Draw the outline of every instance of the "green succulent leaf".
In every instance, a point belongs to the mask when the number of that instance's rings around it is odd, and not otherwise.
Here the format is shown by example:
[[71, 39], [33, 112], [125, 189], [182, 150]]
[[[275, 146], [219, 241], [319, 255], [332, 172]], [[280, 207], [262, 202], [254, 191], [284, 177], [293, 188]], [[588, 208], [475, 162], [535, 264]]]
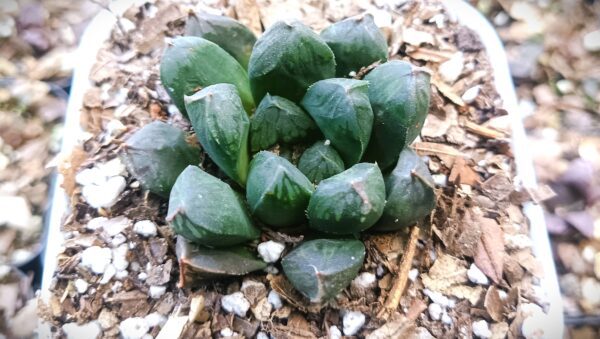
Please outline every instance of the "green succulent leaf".
[[263, 261], [259, 259], [249, 250], [245, 247], [241, 245], [230, 247], [223, 249], [213, 249], [198, 245], [190, 242], [182, 236], [177, 236], [176, 251], [180, 272], [179, 287], [195, 287], [199, 281], [232, 276], [241, 276], [251, 272], [266, 268], [267, 264]]
[[310, 200], [308, 208], [308, 215], [310, 227], [323, 232], [341, 234], [353, 234], [364, 230], [374, 225], [381, 216], [385, 205], [385, 186], [381, 171], [376, 164], [368, 163], [360, 163], [341, 173], [324, 180], [318, 185]]
[[363, 263], [365, 252], [365, 248], [361, 241], [355, 240], [336, 240], [318, 239], [302, 243], [282, 259], [282, 266], [285, 274], [295, 288], [312, 302], [317, 303], [333, 298], [349, 285], [352, 280], [356, 277]]
[[184, 96], [190, 95], [207, 86], [220, 83], [227, 83], [232, 84], [237, 88], [246, 112], [250, 115], [255, 106], [248, 82], [248, 77], [244, 68], [230, 55], [215, 43], [199, 37], [176, 37], [165, 51], [162, 57], [160, 67], [160, 76], [162, 83], [170, 97], [183, 115], [187, 117]]
[[172, 227], [175, 233], [184, 237], [190, 241], [202, 245], [212, 247], [224, 247], [242, 243], [259, 238], [260, 232], [253, 224], [241, 196], [232, 190], [230, 186], [195, 166], [189, 166], [179, 175], [171, 192], [170, 196], [167, 220]]
[[319, 80], [333, 77], [335, 73], [335, 59], [332, 51], [322, 39], [308, 27], [297, 21], [290, 23], [280, 21], [272, 25], [256, 42], [249, 62], [248, 71], [251, 86], [255, 101], [258, 102], [268, 93], [286, 98], [296, 102], [300, 100], [310, 85]]
[[386, 169], [395, 164], [402, 149], [413, 142], [415, 138], [419, 135], [428, 112], [430, 100], [430, 75], [423, 70], [419, 69], [404, 61], [393, 60], [381, 65], [369, 73], [365, 78], [369, 83], [369, 98], [374, 112], [373, 134], [365, 157], [366, 161], [377, 161], [382, 169]]
[[364, 81], [351, 79], [333, 78], [317, 82], [310, 87], [302, 100], [301, 104], [312, 117], [325, 136], [338, 151], [344, 160], [346, 166], [351, 166], [359, 161], [367, 147], [371, 134], [373, 123], [373, 113], [368, 96], [368, 83]]
[[298, 162], [298, 169], [313, 183], [317, 184], [321, 181], [344, 171], [344, 164], [342, 159], [336, 150], [331, 146], [330, 142], [320, 140], [304, 151]]
[[192, 36], [197, 36], [213, 42], [218, 45], [232, 56], [246, 69], [249, 61], [253, 46], [256, 41], [255, 35], [244, 25], [230, 17], [205, 13], [191, 14], [187, 20], [186, 25], [185, 35]]
[[260, 103], [250, 121], [250, 140], [251, 150], [254, 152], [267, 149], [278, 143], [291, 144], [312, 141], [319, 135], [319, 131], [315, 123], [310, 116], [294, 103], [291, 101], [282, 97], [266, 94]]
[[313, 184], [295, 167], [287, 160], [270, 152], [262, 151], [255, 156], [250, 165], [246, 196], [251, 212], [262, 221], [272, 226], [283, 227], [298, 225], [306, 220], [305, 211], [314, 188]]
[[195, 130], [196, 136], [206, 152], [219, 167], [224, 172], [232, 179], [242, 186], [245, 186], [248, 168], [248, 136], [250, 123], [247, 115], [243, 110], [241, 101], [235, 86], [228, 84], [216, 84], [205, 88], [191, 96], [185, 96], [186, 105], [191, 123]]
[[430, 213], [435, 206], [434, 182], [426, 165], [414, 151], [407, 147], [401, 152], [396, 166], [390, 174], [386, 176], [385, 181], [387, 196], [387, 202], [380, 220], [373, 229], [377, 230], [386, 231], [395, 230], [413, 225]]
[[360, 16], [352, 17], [333, 24], [322, 31], [320, 35], [334, 53], [337, 65], [336, 72], [336, 76], [341, 77], [347, 77], [351, 71], [358, 72], [361, 67], [365, 67], [377, 61], [387, 61], [387, 43], [385, 38], [379, 29], [374, 23], [372, 15], [368, 14]]
[[189, 165], [199, 164], [200, 156], [200, 149], [187, 143], [183, 131], [169, 124], [160, 121], [156, 121], [146, 125], [131, 136], [124, 145], [120, 155], [129, 172], [139, 181], [144, 188], [164, 198], [168, 198], [172, 187], [180, 173]]

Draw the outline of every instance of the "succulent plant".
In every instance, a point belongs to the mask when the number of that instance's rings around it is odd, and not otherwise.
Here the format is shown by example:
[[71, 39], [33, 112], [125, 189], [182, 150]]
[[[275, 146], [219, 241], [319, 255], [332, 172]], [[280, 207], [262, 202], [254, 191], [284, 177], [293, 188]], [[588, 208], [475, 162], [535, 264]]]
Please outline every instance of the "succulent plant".
[[393, 60], [379, 66], [369, 73], [365, 78], [369, 83], [369, 98], [374, 114], [373, 133], [365, 159], [369, 161], [376, 161], [383, 170], [395, 164], [402, 149], [409, 145], [419, 134], [423, 126], [428, 111], [430, 99], [430, 75], [423, 70], [419, 69], [404, 61]]
[[302, 100], [302, 105], [313, 118], [325, 136], [338, 151], [344, 160], [346, 166], [351, 166], [359, 161], [367, 147], [371, 134], [373, 122], [373, 114], [368, 95], [368, 82], [359, 80], [338, 78], [320, 80], [311, 86]]
[[251, 212], [263, 222], [272, 226], [285, 227], [301, 224], [305, 219], [305, 211], [314, 188], [313, 184], [289, 161], [270, 152], [262, 151], [255, 156], [251, 163], [246, 192], [246, 196]]
[[361, 67], [366, 67], [377, 61], [387, 62], [387, 46], [386, 39], [374, 22], [371, 13], [359, 16], [349, 18], [333, 24], [322, 31], [320, 35], [334, 53], [336, 62], [336, 76], [341, 77], [348, 76], [351, 71], [358, 72]]
[[241, 243], [258, 238], [260, 231], [253, 224], [242, 197], [227, 184], [215, 177], [194, 166], [188, 166], [179, 176], [172, 189], [169, 201], [167, 220], [173, 228], [175, 232], [192, 242], [211, 247], [224, 247]]
[[172, 187], [180, 173], [189, 165], [199, 164], [200, 158], [200, 151], [198, 147], [188, 144], [185, 139], [185, 135], [183, 131], [162, 121], [156, 121], [146, 125], [131, 136], [122, 147], [121, 157], [128, 170], [141, 184], [144, 188], [164, 198], [168, 198]]
[[342, 159], [336, 150], [331, 145], [330, 141], [320, 141], [315, 143], [310, 147], [304, 151], [298, 162], [298, 168], [309, 180], [315, 184], [317, 184], [323, 180], [344, 171], [344, 164]]
[[172, 100], [183, 115], [187, 116], [184, 100], [184, 95], [191, 95], [198, 90], [210, 85], [222, 83], [227, 83], [235, 85], [239, 92], [244, 108], [250, 115], [255, 106], [248, 82], [248, 77], [244, 68], [230, 55], [215, 43], [199, 37], [178, 37], [167, 47], [161, 59], [160, 76], [162, 83]]
[[385, 182], [387, 197], [387, 202], [381, 218], [377, 224], [373, 229], [377, 230], [386, 231], [395, 230], [412, 225], [430, 213], [435, 206], [434, 182], [427, 167], [418, 155], [413, 152], [410, 148], [406, 148], [401, 152], [396, 166], [391, 173], [385, 177]]
[[[212, 175], [218, 172], [212, 165], [206, 167], [210, 174], [195, 166], [187, 166], [198, 161], [197, 149], [186, 144], [181, 130], [141, 133], [139, 139], [150, 145], [147, 152], [128, 162], [139, 164], [134, 173], [148, 190], [167, 192], [171, 185], [167, 220], [179, 238], [177, 250], [180, 266], [180, 286], [193, 286], [196, 280], [243, 275], [266, 266], [243, 243], [257, 239], [261, 231], [253, 225], [265, 225], [280, 231], [311, 229], [308, 237], [343, 237], [357, 234], [370, 228], [381, 231], [394, 230], [414, 224], [430, 212], [435, 203], [432, 180], [426, 166], [408, 146], [419, 134], [429, 106], [429, 74], [403, 61], [387, 61], [387, 45], [370, 15], [352, 18], [334, 24], [318, 35], [300, 22], [274, 23], [255, 44], [253, 34], [234, 19], [201, 14], [188, 18], [187, 33], [201, 37], [176, 38], [164, 54], [161, 64], [161, 78], [173, 100], [188, 117], [204, 152], [231, 181], [224, 182]], [[302, 243], [282, 259], [283, 270], [295, 288], [313, 302], [323, 302], [336, 296], [356, 276], [364, 260], [365, 248], [360, 240], [336, 239], [317, 239]], [[370, 64], [374, 68], [363, 80], [346, 77]], [[162, 147], [173, 139], [173, 149]], [[142, 166], [155, 166], [147, 174]], [[254, 102], [260, 103], [253, 113]]]
[[321, 302], [334, 297], [346, 287], [347, 287], [358, 273], [363, 263], [365, 252], [365, 246], [359, 240], [340, 240], [318, 239], [302, 243], [282, 259], [282, 267], [293, 286], [312, 302]]
[[248, 136], [250, 123], [247, 115], [243, 110], [241, 101], [235, 86], [228, 84], [215, 84], [207, 87], [190, 96], [185, 97], [186, 105], [191, 123], [196, 132], [196, 136], [210, 158], [232, 179], [243, 187], [246, 181], [248, 168]]
[[310, 200], [307, 212], [311, 227], [323, 232], [341, 234], [351, 234], [360, 232], [374, 225], [382, 215], [385, 203], [385, 188], [382, 174], [377, 165], [369, 163], [360, 163], [341, 173], [333, 176], [320, 182]]
[[335, 59], [332, 51], [322, 39], [308, 27], [297, 21], [289, 23], [280, 21], [274, 24], [257, 40], [249, 62], [248, 73], [254, 99], [257, 103], [268, 93], [286, 98], [296, 102], [300, 100], [308, 87], [318, 80], [330, 78], [335, 75]]
[[185, 35], [201, 37], [218, 45], [238, 61], [241, 66], [247, 69], [248, 64], [253, 47], [256, 41], [255, 35], [245, 26], [239, 22], [229, 17], [204, 13], [193, 13], [187, 20], [186, 24]]
[[285, 144], [292, 145], [296, 143], [302, 143], [314, 140], [320, 135], [319, 131], [315, 123], [308, 114], [293, 102], [285, 98], [266, 94], [260, 103], [251, 119], [250, 126], [250, 140], [251, 150], [254, 152], [261, 150], [267, 149], [277, 144]]

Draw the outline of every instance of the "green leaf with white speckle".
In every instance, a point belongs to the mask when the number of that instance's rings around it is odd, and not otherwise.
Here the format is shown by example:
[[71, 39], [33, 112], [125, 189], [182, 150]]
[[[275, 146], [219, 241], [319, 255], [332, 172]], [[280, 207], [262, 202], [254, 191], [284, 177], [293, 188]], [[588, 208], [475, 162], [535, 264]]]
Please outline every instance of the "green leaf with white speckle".
[[317, 184], [321, 181], [344, 171], [344, 163], [338, 152], [332, 147], [329, 141], [319, 141], [304, 151], [298, 162], [298, 169], [307, 176], [310, 181]]

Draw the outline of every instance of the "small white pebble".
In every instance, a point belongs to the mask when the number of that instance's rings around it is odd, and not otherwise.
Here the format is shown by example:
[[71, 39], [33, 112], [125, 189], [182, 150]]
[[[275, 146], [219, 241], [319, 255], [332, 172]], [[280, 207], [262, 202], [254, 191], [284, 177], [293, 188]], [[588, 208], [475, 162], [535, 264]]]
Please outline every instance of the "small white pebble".
[[148, 276], [147, 273], [143, 272], [140, 272], [138, 275], [138, 279], [142, 281], [146, 280]]
[[102, 285], [106, 284], [116, 275], [117, 271], [113, 264], [111, 264], [107, 266], [101, 279], [98, 283]]
[[370, 289], [374, 287], [375, 287], [376, 280], [376, 276], [372, 273], [368, 272], [364, 272], [359, 275], [353, 280], [353, 284], [361, 288], [366, 289]]
[[126, 257], [129, 251], [128, 246], [127, 244], [123, 244], [118, 247], [112, 250], [113, 262], [113, 264], [117, 270], [117, 271], [124, 270], [128, 267], [129, 263]]
[[128, 318], [124, 320], [119, 324], [119, 328], [121, 335], [123, 339], [140, 339], [149, 331], [149, 327], [144, 318], [138, 317], [131, 317], [133, 318]]
[[532, 247], [533, 244], [531, 239], [530, 239], [528, 235], [524, 234], [515, 234], [513, 235], [509, 234], [505, 234], [504, 237], [504, 242], [508, 249], [518, 250]]
[[89, 285], [85, 280], [81, 279], [76, 279], [74, 283], [76, 289], [79, 294], [82, 294], [86, 292], [89, 286]]
[[486, 275], [473, 263], [470, 266], [469, 270], [467, 272], [468, 279], [473, 283], [481, 285], [488, 285], [489, 281]]
[[418, 269], [414, 268], [416, 269], [411, 269], [408, 274], [408, 278], [413, 282], [416, 280], [419, 274], [419, 273]]
[[149, 220], [142, 220], [137, 222], [136, 222], [133, 227], [134, 232], [142, 236], [147, 237], [153, 237], [157, 235], [157, 228], [156, 224]]
[[442, 294], [438, 292], [432, 291], [428, 289], [424, 289], [423, 291], [425, 295], [426, 295], [430, 298], [432, 302], [436, 303], [445, 308], [450, 307], [450, 308], [454, 307], [455, 303], [454, 300], [452, 300]]
[[62, 326], [62, 329], [67, 339], [75, 339], [86, 338], [95, 339], [101, 336], [101, 327], [98, 321], [93, 321], [79, 326], [76, 322], [67, 323]]
[[221, 336], [226, 337], [230, 337], [234, 335], [234, 332], [229, 328], [225, 328], [220, 331]]
[[87, 248], [81, 252], [81, 264], [82, 266], [90, 269], [93, 273], [98, 274], [103, 274], [105, 270], [111, 262], [112, 258], [112, 253], [110, 249], [97, 246], [92, 246]]
[[279, 269], [273, 265], [268, 265], [264, 270], [265, 272], [270, 274], [275, 275], [279, 274]]
[[450, 59], [442, 63], [439, 67], [439, 71], [440, 75], [444, 81], [450, 84], [454, 84], [454, 83], [462, 73], [464, 66], [464, 58], [462, 52], [455, 52]]
[[157, 299], [164, 295], [166, 291], [166, 286], [160, 286], [152, 285], [154, 286], [150, 286], [149, 291], [151, 298], [156, 299]]
[[126, 270], [120, 270], [116, 272], [115, 277], [118, 280], [122, 280], [129, 276], [129, 272]]
[[107, 221], [108, 221], [108, 218], [104, 217], [98, 217], [90, 220], [86, 225], [86, 229], [91, 230], [95, 230], [102, 227], [103, 224]]
[[111, 245], [114, 247], [118, 247], [119, 245], [124, 244], [127, 240], [127, 239], [121, 232], [113, 237], [111, 241]]
[[273, 307], [275, 309], [280, 309], [283, 305], [281, 298], [278, 293], [273, 290], [271, 290], [268, 295], [267, 300]]
[[324, 145], [326, 146], [329, 146], [331, 143], [332, 142], [328, 139], [324, 141]]
[[379, 264], [376, 270], [376, 273], [377, 277], [381, 278], [385, 274], [385, 270], [383, 266], [384, 265]]
[[278, 261], [282, 253], [285, 248], [284, 244], [270, 240], [259, 244], [257, 248], [259, 254], [263, 260], [268, 263], [273, 263]]
[[258, 332], [256, 338], [257, 339], [270, 339], [268, 335], [264, 332]]
[[167, 318], [159, 313], [155, 312], [145, 315], [144, 319], [146, 323], [149, 327], [161, 326], [166, 322]]
[[234, 313], [240, 317], [244, 317], [249, 309], [250, 305], [249, 301], [244, 297], [243, 293], [239, 292], [236, 292], [231, 294], [223, 296], [221, 300], [221, 304], [224, 310], [229, 313]]
[[447, 176], [444, 174], [435, 174], [431, 176], [436, 186], [445, 187], [447, 186]]
[[472, 330], [474, 335], [479, 338], [485, 339], [490, 338], [492, 334], [489, 328], [489, 324], [484, 320], [479, 320], [472, 323]]
[[329, 327], [329, 339], [340, 339], [342, 338], [342, 334], [338, 327], [334, 325]]
[[4, 264], [0, 265], [0, 280], [1, 280], [8, 276], [12, 269], [9, 265], [5, 265]]
[[600, 30], [596, 30], [588, 33], [583, 36], [583, 45], [585, 49], [591, 52], [593, 52], [600, 51]]
[[464, 102], [468, 104], [473, 102], [477, 97], [479, 94], [480, 90], [480, 86], [477, 85], [466, 90], [462, 96], [461, 98]]
[[102, 223], [102, 229], [108, 236], [113, 237], [122, 232], [130, 225], [130, 220], [123, 216], [119, 216], [114, 218], [109, 219]]
[[439, 304], [435, 303], [431, 303], [428, 307], [428, 312], [430, 316], [431, 319], [437, 321], [441, 319], [441, 317], [443, 310], [441, 306]]
[[106, 179], [103, 182], [86, 185], [82, 187], [82, 195], [88, 204], [95, 208], [111, 208], [117, 201], [119, 196], [126, 186], [125, 178], [121, 176], [115, 176]]
[[448, 314], [446, 311], [444, 311], [441, 318], [442, 323], [444, 323], [446, 325], [452, 325], [453, 323], [452, 319]]
[[363, 313], [356, 311], [349, 311], [344, 314], [343, 319], [343, 331], [344, 335], [351, 336], [356, 334], [361, 329], [365, 322], [365, 316]]

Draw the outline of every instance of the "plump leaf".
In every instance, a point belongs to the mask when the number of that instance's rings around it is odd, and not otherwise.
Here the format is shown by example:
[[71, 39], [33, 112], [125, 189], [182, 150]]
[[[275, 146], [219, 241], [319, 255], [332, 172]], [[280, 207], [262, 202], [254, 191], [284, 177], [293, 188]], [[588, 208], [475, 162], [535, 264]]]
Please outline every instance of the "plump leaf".
[[365, 257], [365, 248], [361, 241], [355, 240], [335, 240], [319, 239], [302, 243], [282, 259], [282, 266], [285, 274], [295, 288], [312, 302], [317, 303], [333, 298], [343, 290], [357, 275]]
[[259, 259], [249, 250], [245, 247], [240, 245], [221, 249], [213, 249], [198, 245], [190, 242], [182, 236], [177, 236], [176, 252], [179, 263], [180, 274], [179, 283], [179, 287], [194, 287], [200, 280], [219, 278], [230, 276], [240, 276], [255, 271], [263, 269], [267, 266], [265, 262]]
[[369, 99], [374, 112], [373, 134], [365, 157], [366, 161], [377, 161], [381, 168], [385, 169], [395, 164], [402, 149], [414, 141], [419, 134], [428, 113], [430, 98], [430, 75], [423, 70], [419, 69], [404, 61], [393, 60], [381, 65], [369, 73], [365, 78], [369, 83]]
[[199, 164], [200, 156], [199, 148], [186, 143], [184, 132], [178, 128], [161, 121], [156, 121], [146, 125], [131, 136], [122, 147], [121, 158], [129, 171], [141, 184], [144, 188], [167, 199], [172, 187], [180, 173], [189, 165]]
[[336, 76], [341, 77], [347, 77], [351, 71], [358, 72], [361, 68], [369, 65], [377, 61], [387, 62], [387, 43], [385, 38], [379, 29], [374, 23], [372, 15], [368, 14], [360, 16], [352, 17], [333, 24], [322, 31], [320, 35], [332, 50], [335, 56], [336, 64]]
[[305, 221], [305, 211], [314, 188], [313, 184], [295, 167], [287, 160], [270, 152], [262, 151], [255, 156], [250, 165], [246, 196], [251, 212], [262, 221], [272, 226], [284, 227], [297, 225]]
[[376, 164], [366, 163], [360, 163], [341, 173], [324, 180], [318, 185], [310, 200], [308, 208], [308, 215], [310, 227], [327, 233], [350, 234], [362, 231], [374, 225], [382, 214], [385, 203], [385, 190], [384, 181], [380, 170]]
[[247, 73], [241, 65], [230, 55], [215, 43], [202, 38], [189, 36], [175, 38], [165, 51], [161, 59], [160, 76], [162, 83], [170, 97], [183, 115], [187, 117], [184, 96], [191, 95], [200, 89], [213, 84], [224, 83], [232, 84], [237, 88], [246, 112], [250, 115], [255, 106], [249, 86]]
[[232, 190], [229, 185], [194, 166], [188, 166], [180, 175], [174, 185], [170, 196], [167, 220], [173, 228], [174, 232], [195, 243], [211, 247], [223, 247], [238, 244], [258, 238], [260, 232], [253, 224], [241, 196]]
[[319, 141], [304, 151], [298, 162], [298, 169], [313, 183], [317, 184], [321, 181], [344, 171], [344, 164], [342, 159], [336, 150], [331, 145], [329, 141]]
[[291, 101], [282, 97], [266, 94], [260, 103], [251, 119], [250, 126], [250, 140], [251, 150], [254, 152], [267, 149], [278, 143], [291, 144], [313, 141], [319, 134], [319, 131], [315, 123], [310, 116], [294, 103]]
[[308, 27], [297, 21], [290, 23], [280, 21], [272, 25], [256, 42], [249, 62], [248, 71], [251, 86], [255, 101], [259, 102], [266, 94], [281, 96], [296, 102], [300, 100], [310, 85], [319, 80], [333, 77], [335, 73], [335, 62], [333, 52], [321, 38]]
[[206, 13], [196, 13], [190, 15], [187, 20], [186, 25], [185, 35], [192, 36], [197, 36], [213, 42], [218, 45], [232, 56], [246, 69], [256, 38], [254, 34], [245, 26], [239, 22], [227, 16], [214, 15]]
[[219, 167], [224, 172], [232, 179], [243, 187], [246, 181], [248, 168], [248, 137], [250, 121], [243, 109], [241, 101], [235, 86], [228, 84], [218, 84], [209, 86], [191, 96], [185, 98], [190, 120], [196, 132], [196, 136], [206, 152]]
[[334, 78], [320, 81], [311, 86], [302, 100], [301, 104], [313, 118], [325, 136], [339, 152], [347, 166], [351, 166], [360, 160], [369, 142], [373, 124], [373, 113], [368, 96], [368, 83], [365, 81], [350, 79]]
[[385, 181], [387, 200], [382, 217], [373, 229], [386, 231], [389, 230], [395, 230], [412, 225], [430, 213], [435, 206], [434, 182], [426, 165], [416, 153], [411, 148], [406, 148], [401, 152], [396, 166], [390, 174], [386, 176]]

